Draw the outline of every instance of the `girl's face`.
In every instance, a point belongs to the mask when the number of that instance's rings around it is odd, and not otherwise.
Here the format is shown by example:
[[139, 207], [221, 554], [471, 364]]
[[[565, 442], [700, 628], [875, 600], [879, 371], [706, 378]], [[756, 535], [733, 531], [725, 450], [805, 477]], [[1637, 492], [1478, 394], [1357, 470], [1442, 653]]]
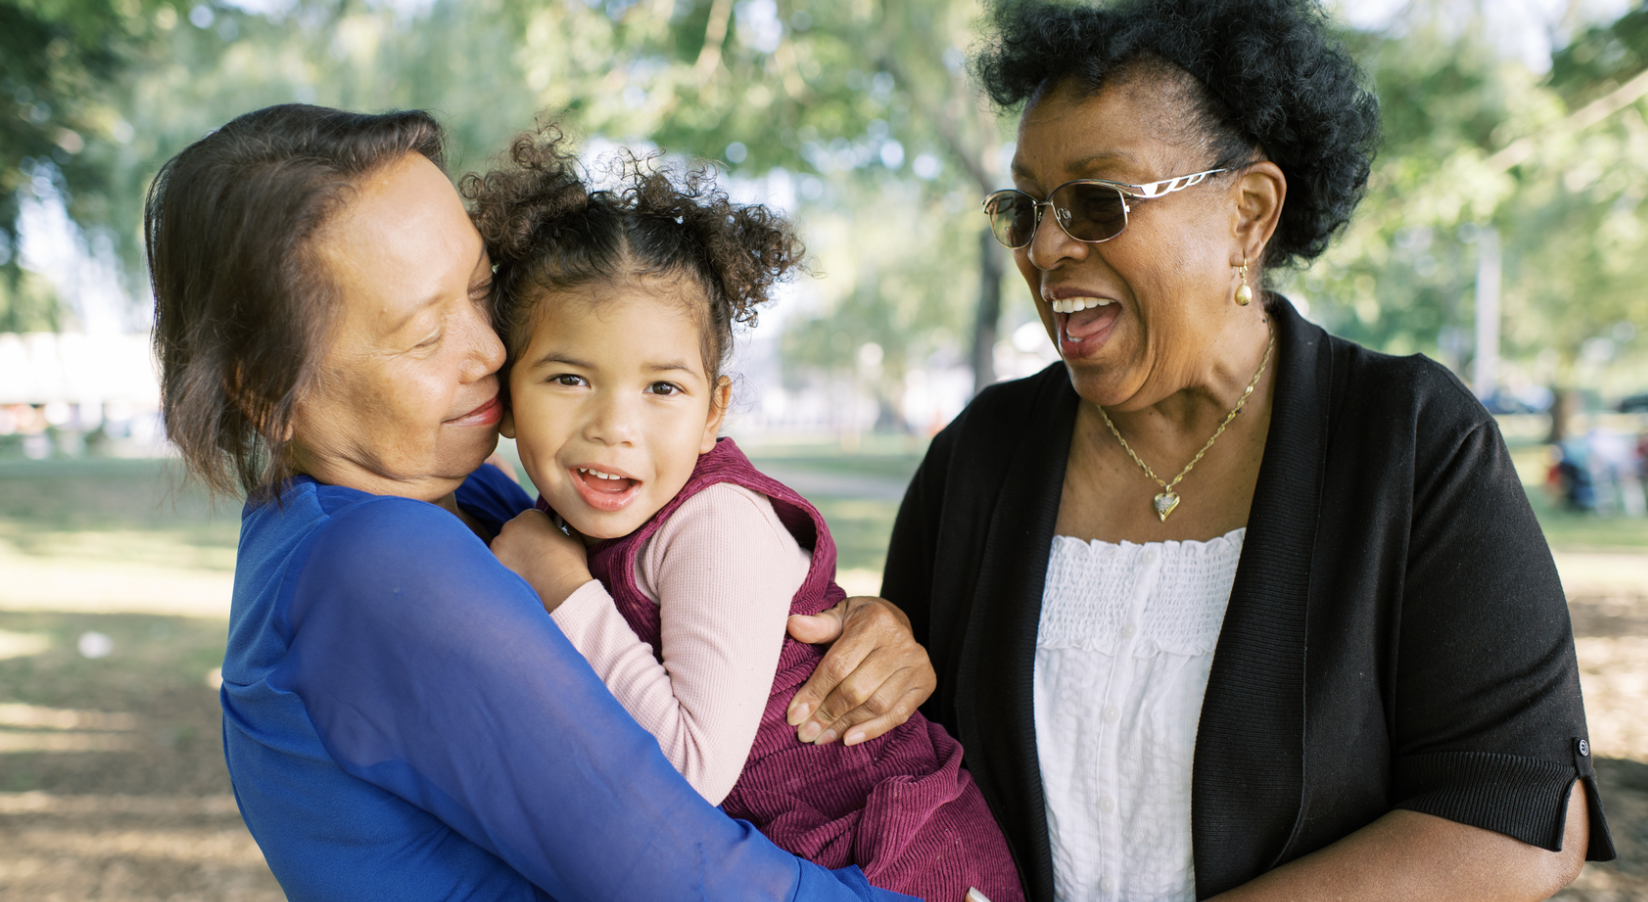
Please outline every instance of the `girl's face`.
[[696, 289], [680, 279], [648, 276], [613, 284], [549, 293], [535, 300], [531, 339], [510, 372], [511, 410], [502, 423], [504, 434], [516, 439], [523, 464], [548, 503], [578, 532], [593, 539], [617, 538], [635, 531], [679, 492], [692, 473], [699, 455], [713, 448], [730, 394], [730, 381], [723, 377], [713, 383], [704, 368], [698, 324], [691, 311]]

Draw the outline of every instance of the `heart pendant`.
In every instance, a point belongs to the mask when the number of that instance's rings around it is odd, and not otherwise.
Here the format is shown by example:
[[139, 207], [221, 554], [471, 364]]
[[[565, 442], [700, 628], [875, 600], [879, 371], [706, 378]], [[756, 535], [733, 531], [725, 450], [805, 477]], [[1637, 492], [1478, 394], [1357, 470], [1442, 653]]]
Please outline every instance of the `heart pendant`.
[[1165, 521], [1170, 514], [1174, 511], [1180, 502], [1180, 496], [1172, 492], [1165, 492], [1154, 496], [1153, 506], [1161, 521]]

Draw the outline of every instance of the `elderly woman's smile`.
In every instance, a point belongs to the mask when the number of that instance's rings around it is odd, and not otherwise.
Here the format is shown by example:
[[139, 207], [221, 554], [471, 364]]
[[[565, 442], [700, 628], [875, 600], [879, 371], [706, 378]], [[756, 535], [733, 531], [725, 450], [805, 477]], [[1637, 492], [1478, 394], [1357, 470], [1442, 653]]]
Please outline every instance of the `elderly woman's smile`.
[[[1209, 348], [1239, 332], [1254, 347], [1253, 366], [1265, 340], [1263, 323], [1229, 303], [1235, 239], [1230, 197], [1242, 188], [1234, 172], [1205, 176], [1185, 188], [1149, 198], [1129, 196], [1122, 201], [1117, 234], [1098, 241], [1078, 240], [1056, 218], [1071, 211], [1046, 208], [1027, 245], [1014, 250], [1015, 263], [1038, 303], [1038, 313], [1083, 396], [1126, 409], [1147, 405], [1190, 386], [1218, 383], [1220, 396], [1239, 390], [1253, 369], [1244, 359], [1241, 373], [1215, 374]], [[1016, 187], [1038, 201], [1073, 181], [1095, 179], [1132, 186], [1210, 170], [1215, 161], [1198, 155], [1198, 142], [1184, 140], [1183, 127], [1162, 112], [1169, 90], [1153, 79], [1124, 80], [1096, 93], [1074, 79], [1065, 79], [1033, 98], [1021, 122], [1013, 168]]]

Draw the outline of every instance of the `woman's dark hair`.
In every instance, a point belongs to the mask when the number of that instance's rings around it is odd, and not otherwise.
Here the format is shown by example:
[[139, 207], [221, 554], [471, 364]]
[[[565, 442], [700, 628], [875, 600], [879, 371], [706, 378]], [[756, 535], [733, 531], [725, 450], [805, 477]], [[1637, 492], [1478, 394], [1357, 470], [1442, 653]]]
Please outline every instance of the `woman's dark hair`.
[[[1379, 138], [1379, 104], [1358, 67], [1330, 31], [1327, 17], [1318, 0], [1126, 0], [1099, 7], [1004, 1], [992, 8], [993, 35], [973, 66], [994, 102], [1013, 108], [1070, 78], [1096, 92], [1107, 83], [1167, 75], [1164, 85], [1190, 114], [1191, 137], [1213, 150], [1210, 168], [1240, 166], [1266, 157], [1280, 167], [1288, 182], [1288, 194], [1277, 229], [1265, 252], [1265, 266], [1286, 266], [1317, 257], [1362, 198]], [[1191, 76], [1175, 84], [1175, 71]]]
[[372, 172], [415, 152], [441, 166], [443, 137], [440, 125], [420, 110], [370, 115], [289, 103], [241, 115], [187, 148], [162, 166], [147, 195], [145, 211], [146, 254], [156, 305], [154, 344], [161, 367], [162, 412], [168, 437], [179, 449], [190, 471], [214, 492], [265, 498], [290, 474], [289, 433], [295, 406], [311, 382], [338, 304], [310, 240], [347, 199], [350, 189]]
[[552, 124], [513, 140], [506, 167], [462, 178], [459, 191], [472, 203], [472, 216], [494, 264], [494, 325], [503, 333], [513, 361], [529, 341], [533, 309], [544, 293], [651, 276], [686, 278], [707, 303], [695, 305], [705, 372], [715, 381], [732, 350], [733, 323], [753, 323], [773, 284], [801, 267], [804, 249], [788, 222], [762, 205], [735, 205], [715, 185], [712, 169], [677, 170], [662, 164], [657, 157], [622, 156], [613, 166], [621, 186], [616, 190], [591, 190], [560, 129]]

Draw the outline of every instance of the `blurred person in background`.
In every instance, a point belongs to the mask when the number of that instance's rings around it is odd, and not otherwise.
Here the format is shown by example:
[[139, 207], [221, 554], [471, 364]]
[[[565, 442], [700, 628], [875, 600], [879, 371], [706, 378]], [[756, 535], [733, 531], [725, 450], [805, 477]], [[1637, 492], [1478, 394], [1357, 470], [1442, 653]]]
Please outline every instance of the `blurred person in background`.
[[908, 612], [940, 675], [928, 712], [963, 740], [968, 765], [1004, 827], [1033, 900], [1544, 899], [1574, 879], [1585, 860], [1614, 857], [1596, 790], [1566, 601], [1551, 556], [1492, 417], [1447, 369], [1422, 357], [1391, 358], [1326, 334], [1266, 286], [1267, 272], [1316, 258], [1362, 197], [1379, 133], [1377, 102], [1314, 0], [1132, 0], [1103, 7], [1004, 3], [976, 68], [997, 104], [1021, 110], [1010, 188], [984, 200], [996, 236], [1012, 253], [1062, 362], [1033, 377], [988, 388], [932, 444], [900, 507], [882, 593]]
[[[167, 431], [194, 475], [219, 492], [246, 492], [222, 689], [225, 750], [238, 804], [271, 869], [291, 899], [890, 899], [853, 867], [831, 872], [782, 851], [693, 792], [555, 626], [532, 588], [497, 562], [486, 543], [533, 502], [508, 475], [483, 463], [497, 446], [503, 347], [490, 322], [492, 266], [455, 190], [443, 172], [441, 128], [423, 112], [368, 115], [290, 104], [242, 115], [166, 163], [150, 190], [145, 223]], [[931, 670], [901, 615], [878, 600], [850, 599], [821, 618], [845, 627], [797, 702], [843, 734], [850, 725], [872, 737], [903, 721], [892, 701], [931, 692]], [[832, 638], [815, 618], [805, 639]]]

